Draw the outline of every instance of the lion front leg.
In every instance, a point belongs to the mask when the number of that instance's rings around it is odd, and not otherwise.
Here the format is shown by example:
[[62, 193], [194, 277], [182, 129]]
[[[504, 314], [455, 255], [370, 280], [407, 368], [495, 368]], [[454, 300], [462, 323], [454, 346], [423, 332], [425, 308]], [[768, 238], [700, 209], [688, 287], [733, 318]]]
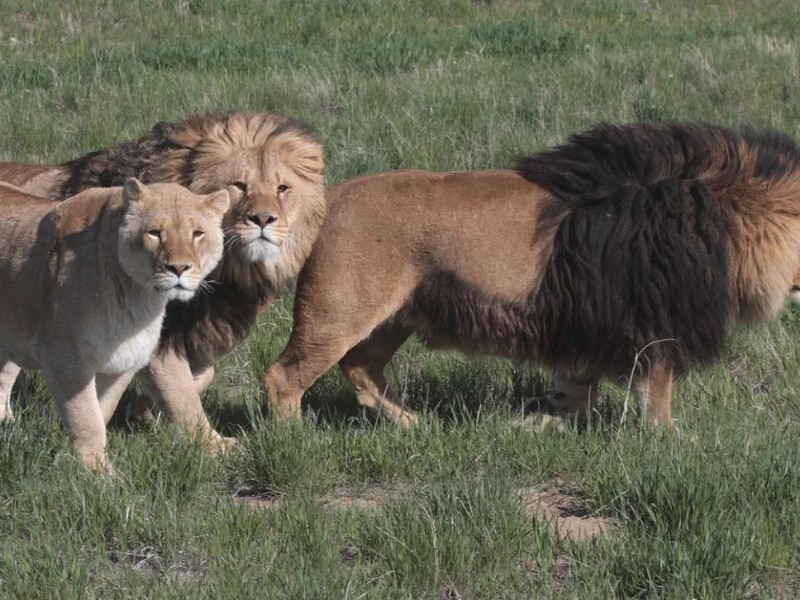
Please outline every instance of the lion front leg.
[[[138, 425], [143, 425], [151, 423], [155, 420], [154, 411], [158, 410], [158, 404], [156, 400], [146, 393], [142, 393], [132, 400], [126, 408], [126, 413], [125, 417], [128, 422]], [[196, 392], [202, 398], [213, 381], [215, 373], [215, 368], [211, 366], [200, 370], [199, 372], [193, 372], [193, 376]], [[144, 371], [141, 378], [143, 381], [147, 374]]]
[[555, 390], [553, 395], [548, 398], [548, 403], [559, 412], [579, 417], [587, 417], [597, 402], [598, 394], [599, 378], [594, 377], [581, 379], [555, 374], [553, 380]]
[[14, 420], [14, 416], [11, 406], [11, 397], [13, 386], [21, 370], [19, 366], [9, 361], [5, 361], [0, 368], [0, 422], [10, 422]]
[[643, 418], [655, 426], [661, 426], [671, 429], [677, 429], [671, 415], [671, 409], [673, 374], [672, 368], [661, 364], [654, 364], [642, 368], [642, 372], [634, 376], [632, 383], [632, 389], [642, 409]]
[[54, 364], [43, 360], [42, 371], [53, 396], [58, 413], [67, 432], [84, 465], [91, 470], [102, 471], [111, 471], [106, 455], [106, 428], [96, 391], [96, 385], [94, 373], [76, 370], [69, 365]]
[[204, 443], [209, 450], [216, 452], [225, 451], [235, 444], [235, 439], [221, 436], [213, 427], [207, 417], [202, 406], [201, 395], [213, 380], [213, 367], [201, 370], [197, 375], [193, 373], [189, 361], [170, 349], [156, 351], [139, 376], [147, 397], [155, 402], [165, 414], [168, 420], [175, 424], [182, 432], [193, 434], [199, 432], [203, 437]]
[[99, 373], [95, 375], [97, 396], [103, 417], [104, 423], [107, 425], [111, 419], [116, 409], [120, 399], [135, 373], [135, 371], [128, 371], [117, 374], [105, 374]]
[[402, 401], [395, 396], [385, 376], [385, 369], [394, 354], [410, 336], [411, 331], [395, 321], [378, 328], [366, 339], [350, 350], [339, 362], [341, 370], [354, 387], [359, 404], [369, 409], [375, 414], [398, 424], [405, 428], [415, 425], [419, 420], [418, 415], [407, 407]]

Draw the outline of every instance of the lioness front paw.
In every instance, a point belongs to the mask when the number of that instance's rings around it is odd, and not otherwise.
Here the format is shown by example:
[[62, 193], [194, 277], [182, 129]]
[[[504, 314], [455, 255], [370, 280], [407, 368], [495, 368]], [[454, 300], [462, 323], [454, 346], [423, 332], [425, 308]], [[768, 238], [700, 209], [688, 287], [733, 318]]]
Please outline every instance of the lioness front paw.
[[237, 442], [236, 438], [223, 436], [216, 434], [206, 441], [206, 448], [211, 452], [217, 454], [224, 454], [235, 448], [238, 442]]

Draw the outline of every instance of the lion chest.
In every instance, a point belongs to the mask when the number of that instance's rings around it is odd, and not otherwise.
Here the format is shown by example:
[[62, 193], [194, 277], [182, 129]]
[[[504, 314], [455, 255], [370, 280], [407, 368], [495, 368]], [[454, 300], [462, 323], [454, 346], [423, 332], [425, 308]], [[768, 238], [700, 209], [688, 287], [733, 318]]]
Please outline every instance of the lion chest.
[[106, 330], [106, 334], [97, 347], [97, 357], [100, 364], [98, 372], [112, 374], [138, 370], [146, 365], [159, 340], [164, 313], [163, 310], [155, 314], [143, 326], [139, 320], [138, 327], [131, 323], [119, 323], [117, 327]]

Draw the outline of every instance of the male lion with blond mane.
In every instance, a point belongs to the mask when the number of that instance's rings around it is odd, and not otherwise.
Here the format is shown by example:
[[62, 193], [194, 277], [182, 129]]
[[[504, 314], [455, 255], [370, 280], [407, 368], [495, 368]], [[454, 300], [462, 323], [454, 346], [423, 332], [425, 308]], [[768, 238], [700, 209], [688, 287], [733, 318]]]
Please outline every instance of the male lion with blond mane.
[[57, 204], [25, 193], [12, 186], [0, 184], [0, 397], [0, 421], [12, 419], [8, 400], [19, 368], [41, 368], [63, 423], [87, 468], [106, 468], [106, 425], [133, 374], [146, 364], [158, 341], [168, 300], [189, 301], [222, 256], [223, 242], [221, 220], [229, 204], [229, 193], [224, 190], [201, 197], [176, 184], [143, 185], [132, 177], [123, 188], [90, 189]]
[[267, 308], [287, 281], [296, 276], [313, 243], [325, 214], [322, 145], [309, 128], [297, 121], [269, 113], [232, 112], [227, 114], [210, 113], [193, 117], [178, 123], [159, 123], [143, 138], [95, 152], [57, 166], [41, 166], [0, 163], [0, 180], [8, 181], [31, 193], [59, 199], [89, 187], [119, 185], [126, 177], [135, 176], [144, 182], [176, 182], [199, 194], [228, 188], [232, 203], [223, 221], [226, 235], [226, 254], [209, 278], [212, 283], [197, 294], [191, 302], [169, 304], [159, 347], [141, 376], [145, 391], [180, 428], [201, 431], [211, 449], [222, 449], [232, 441], [220, 437], [210, 424], [201, 406], [201, 395], [213, 380], [214, 364], [248, 334], [260, 312]]
[[800, 296], [800, 150], [789, 138], [774, 133], [677, 123], [601, 126], [570, 138], [567, 145], [520, 159], [515, 170], [450, 173], [403, 171], [366, 176], [327, 188], [328, 218], [298, 281], [292, 334], [285, 350], [264, 375], [269, 409], [280, 418], [299, 418], [302, 393], [336, 362], [355, 388], [359, 402], [407, 426], [418, 418], [389, 389], [383, 369], [400, 345], [414, 332], [434, 348], [448, 348], [539, 363], [555, 372], [558, 404], [577, 412], [589, 410], [600, 377], [630, 384], [649, 421], [672, 428], [671, 393], [673, 377], [718, 357], [730, 326], [774, 319], [788, 298]]

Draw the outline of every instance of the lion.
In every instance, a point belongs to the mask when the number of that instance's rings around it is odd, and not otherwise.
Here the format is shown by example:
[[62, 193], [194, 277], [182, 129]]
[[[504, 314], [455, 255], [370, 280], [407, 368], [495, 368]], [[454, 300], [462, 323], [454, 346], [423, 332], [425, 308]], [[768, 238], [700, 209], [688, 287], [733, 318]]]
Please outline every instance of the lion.
[[0, 420], [12, 419], [9, 402], [12, 387], [20, 368], [40, 368], [53, 396], [59, 415], [85, 466], [95, 470], [107, 468], [105, 427], [134, 372], [145, 366], [158, 342], [168, 300], [189, 301], [221, 258], [223, 250], [222, 218], [230, 203], [227, 190], [202, 197], [174, 183], [145, 186], [132, 177], [120, 188], [90, 189], [57, 203], [24, 193], [17, 188], [0, 184], [0, 401]]
[[291, 119], [270, 113], [229, 112], [198, 115], [178, 123], [159, 123], [143, 138], [94, 152], [57, 166], [39, 166], [0, 162], [0, 178], [35, 194], [59, 199], [90, 187], [119, 185], [126, 177], [135, 176], [144, 182], [176, 182], [201, 195], [225, 188], [230, 192], [231, 205], [223, 221], [226, 237], [226, 254], [209, 278], [214, 283], [198, 292], [190, 303], [169, 304], [159, 345], [140, 378], [146, 397], [140, 397], [132, 411], [140, 415], [152, 399], [177, 426], [188, 431], [200, 430], [211, 450], [223, 450], [234, 441], [218, 435], [203, 411], [200, 398], [214, 378], [214, 363], [248, 335], [258, 317], [301, 269], [325, 215], [323, 179], [324, 158], [321, 143], [308, 126]]
[[407, 427], [419, 417], [391, 392], [383, 369], [408, 336], [416, 333], [430, 347], [493, 355], [539, 364], [555, 373], [557, 405], [580, 414], [590, 410], [600, 377], [629, 386], [641, 404], [645, 421], [672, 429], [671, 396], [673, 378], [718, 357], [730, 328], [774, 319], [788, 298], [800, 298], [800, 150], [790, 139], [779, 134], [684, 123], [603, 125], [571, 137], [566, 145], [522, 158], [511, 170], [435, 173], [415, 170], [379, 173], [327, 187], [328, 218], [297, 282], [293, 329], [286, 347], [263, 376], [269, 412], [279, 418], [299, 418], [303, 392], [337, 361], [362, 405]]

